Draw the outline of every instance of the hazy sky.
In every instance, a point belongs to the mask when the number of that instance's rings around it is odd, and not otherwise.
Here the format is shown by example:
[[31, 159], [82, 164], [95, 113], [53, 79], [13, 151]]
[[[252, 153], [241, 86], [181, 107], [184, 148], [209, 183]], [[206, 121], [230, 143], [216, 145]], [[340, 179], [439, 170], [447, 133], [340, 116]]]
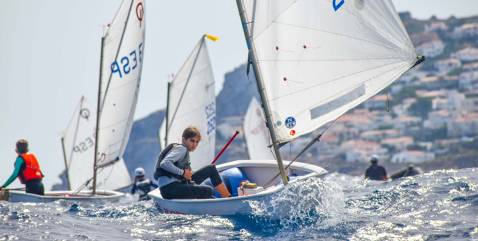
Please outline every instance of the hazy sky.
[[[0, 182], [0, 186], [11, 173], [15, 156], [13, 143], [20, 138], [27, 138], [31, 143], [31, 150], [37, 154], [46, 175], [45, 182], [48, 187], [59, 180], [56, 175], [64, 168], [59, 138], [62, 130], [66, 126], [81, 95], [85, 95], [93, 105], [96, 100], [99, 62], [100, 40], [104, 25], [111, 21], [121, 1], [115, 0], [0, 0]], [[210, 55], [217, 83], [217, 92], [222, 86], [224, 74], [245, 61], [247, 53], [243, 34], [234, 0], [146, 0], [146, 23], [145, 62], [139, 98], [136, 113], [136, 120], [165, 106], [165, 87], [169, 75], [177, 71], [202, 34], [209, 33], [222, 37], [219, 42], [209, 43]], [[399, 11], [407, 10], [419, 18], [427, 18], [433, 14], [441, 17], [474, 15], [478, 13], [478, 0], [395, 0], [394, 3]]]

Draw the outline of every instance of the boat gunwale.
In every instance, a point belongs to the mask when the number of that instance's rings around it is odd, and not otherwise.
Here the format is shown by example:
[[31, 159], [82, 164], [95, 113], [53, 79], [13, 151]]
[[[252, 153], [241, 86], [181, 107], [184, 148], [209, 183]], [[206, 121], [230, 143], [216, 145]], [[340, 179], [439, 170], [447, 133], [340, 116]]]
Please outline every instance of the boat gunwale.
[[[275, 193], [283, 189], [285, 185], [281, 184], [270, 187], [263, 191], [255, 194], [244, 196], [239, 196], [223, 198], [199, 199], [166, 199], [161, 196], [154, 193], [148, 195], [153, 198], [155, 202], [164, 202], [185, 204], [190, 203], [198, 204], [215, 203], [221, 202], [240, 201], [259, 198]], [[219, 172], [230, 168], [237, 167], [269, 167], [273, 166], [276, 167], [276, 162], [273, 160], [238, 160], [218, 165], [217, 168]], [[320, 176], [324, 175], [328, 172], [321, 167], [306, 163], [299, 163], [295, 162], [289, 167], [297, 170], [306, 171], [313, 171], [305, 175], [302, 175], [297, 178], [290, 181], [289, 184], [291, 184], [300, 180], [308, 178], [315, 176]], [[153, 192], [160, 192], [159, 188], [152, 191]], [[289, 161], [284, 161], [285, 166], [289, 164]]]
[[[83, 195], [67, 196], [61, 196], [62, 194], [65, 195], [76, 192], [72, 191], [53, 191], [45, 192], [45, 195], [40, 195], [29, 193], [24, 192], [26, 191], [14, 190], [9, 190], [9, 202], [13, 194], [14, 195], [20, 198], [24, 197], [25, 198], [29, 198], [32, 200], [24, 201], [12, 201], [15, 202], [35, 202], [43, 200], [44, 201], [72, 200], [77, 201], [92, 201], [99, 200], [97, 201], [105, 200], [118, 199], [125, 195], [124, 193], [108, 190], [97, 190], [96, 196], [88, 195], [92, 193], [91, 191], [82, 191], [78, 193]], [[98, 197], [98, 194], [103, 195]]]

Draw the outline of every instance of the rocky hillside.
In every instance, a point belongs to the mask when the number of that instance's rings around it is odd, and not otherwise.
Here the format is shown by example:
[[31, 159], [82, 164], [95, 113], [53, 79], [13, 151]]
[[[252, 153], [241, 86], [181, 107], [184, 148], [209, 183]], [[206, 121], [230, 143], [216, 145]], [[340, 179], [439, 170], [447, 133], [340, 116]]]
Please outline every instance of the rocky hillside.
[[134, 122], [132, 132], [126, 150], [124, 158], [126, 161], [126, 165], [132, 174], [136, 167], [141, 166], [149, 173], [154, 168], [156, 157], [159, 155], [160, 149], [158, 134], [158, 130], [164, 117], [164, 111], [157, 111], [142, 119]]

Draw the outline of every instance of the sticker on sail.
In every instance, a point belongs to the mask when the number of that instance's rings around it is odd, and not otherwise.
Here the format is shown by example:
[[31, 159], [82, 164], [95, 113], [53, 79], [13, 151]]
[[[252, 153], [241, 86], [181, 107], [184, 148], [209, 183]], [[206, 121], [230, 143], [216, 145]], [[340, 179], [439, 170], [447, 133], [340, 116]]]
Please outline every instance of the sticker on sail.
[[90, 116], [90, 112], [88, 108], [84, 108], [80, 110], [80, 116], [85, 119], [88, 120]]
[[296, 119], [293, 117], [289, 117], [287, 118], [286, 118], [285, 122], [285, 126], [289, 129], [291, 129], [296, 126]]
[[333, 0], [332, 3], [334, 10], [335, 11], [337, 11], [344, 5], [345, 1], [346, 0]]
[[140, 23], [140, 27], [141, 27], [144, 17], [144, 7], [142, 2], [139, 2], [136, 7], [136, 13], [137, 19], [138, 19]]

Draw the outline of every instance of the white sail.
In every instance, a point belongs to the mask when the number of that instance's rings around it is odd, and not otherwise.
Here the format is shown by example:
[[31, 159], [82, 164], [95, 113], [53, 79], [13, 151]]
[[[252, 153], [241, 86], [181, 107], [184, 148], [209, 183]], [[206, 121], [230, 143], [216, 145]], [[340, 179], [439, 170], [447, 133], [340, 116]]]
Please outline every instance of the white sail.
[[159, 129], [159, 133], [158, 138], [159, 136], [159, 141], [161, 149], [162, 150], [166, 147], [167, 143], [166, 142], [166, 120], [167, 116], [164, 116], [163, 121], [162, 121]]
[[270, 110], [278, 142], [283, 143], [310, 132], [335, 119], [385, 88], [413, 66], [417, 61], [414, 47], [396, 12], [391, 0], [368, 1], [361, 0], [242, 0], [249, 30], [260, 73], [264, 82], [266, 99], [270, 106]]
[[78, 104], [68, 125], [64, 132], [62, 137], [65, 154], [68, 173], [68, 180], [72, 190], [76, 190], [82, 187], [93, 175], [93, 164], [95, 134], [96, 119], [94, 111], [87, 103], [86, 99], [83, 96]]
[[[215, 82], [205, 39], [203, 36], [185, 62], [171, 83], [169, 93], [168, 120], [169, 118], [168, 138], [167, 143], [181, 143], [182, 131], [189, 126], [194, 126], [198, 128], [201, 133], [202, 138], [196, 150], [190, 153], [191, 165], [192, 169], [196, 170], [206, 165], [210, 164], [214, 157], [216, 128], [215, 117], [216, 112], [215, 97]], [[166, 121], [164, 120], [161, 127], [160, 134], [161, 143], [164, 147]]]
[[136, 106], [140, 83], [143, 63], [145, 31], [145, 6], [143, 0], [124, 0], [121, 5], [113, 21], [109, 26], [104, 36], [101, 81], [100, 115], [98, 131], [98, 157], [97, 188], [104, 189], [117, 189], [128, 185], [132, 182], [122, 157], [128, 141], [133, 122], [134, 113]]
[[245, 116], [244, 123], [244, 133], [248, 151], [250, 160], [275, 160], [271, 147], [272, 142], [270, 137], [269, 130], [267, 129], [265, 117], [262, 108], [259, 103], [255, 98], [252, 98]]

